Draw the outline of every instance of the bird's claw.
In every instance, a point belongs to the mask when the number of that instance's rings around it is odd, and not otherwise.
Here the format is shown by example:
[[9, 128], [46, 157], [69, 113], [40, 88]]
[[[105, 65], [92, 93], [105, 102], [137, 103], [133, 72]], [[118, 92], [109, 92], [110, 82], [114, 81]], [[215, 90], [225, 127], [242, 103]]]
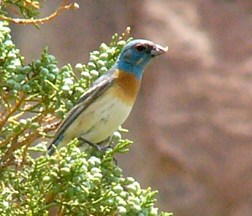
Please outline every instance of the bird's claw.
[[113, 148], [110, 146], [104, 146], [91, 142], [90, 141], [83, 138], [84, 137], [79, 137], [78, 140], [84, 144], [85, 143], [86, 143], [94, 148], [98, 151], [103, 152], [105, 152]]
[[[86, 143], [96, 149], [97, 151], [102, 152], [106, 152], [112, 149], [113, 147], [109, 145], [108, 146], [104, 146], [97, 144], [94, 143], [87, 140], [82, 137], [79, 137], [78, 140], [84, 144], [85, 143]], [[117, 160], [113, 157], [113, 160], [116, 165], [118, 164]], [[104, 143], [103, 141], [102, 144]]]

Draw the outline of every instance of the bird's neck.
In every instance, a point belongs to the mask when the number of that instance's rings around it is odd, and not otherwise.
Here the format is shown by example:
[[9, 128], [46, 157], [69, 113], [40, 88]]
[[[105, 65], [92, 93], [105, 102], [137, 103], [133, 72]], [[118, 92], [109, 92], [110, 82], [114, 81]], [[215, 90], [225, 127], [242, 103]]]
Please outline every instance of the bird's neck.
[[125, 61], [120, 60], [115, 63], [115, 67], [126, 72], [133, 74], [137, 79], [141, 80], [144, 68], [143, 67], [143, 66], [133, 64]]

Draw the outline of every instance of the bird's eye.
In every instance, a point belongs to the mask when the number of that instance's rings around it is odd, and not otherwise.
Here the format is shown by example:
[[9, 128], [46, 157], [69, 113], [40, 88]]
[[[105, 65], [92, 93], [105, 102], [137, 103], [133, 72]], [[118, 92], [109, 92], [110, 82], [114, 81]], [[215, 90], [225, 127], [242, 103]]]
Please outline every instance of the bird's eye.
[[137, 51], [142, 52], [146, 50], [147, 48], [147, 46], [145, 45], [137, 45], [136, 48]]

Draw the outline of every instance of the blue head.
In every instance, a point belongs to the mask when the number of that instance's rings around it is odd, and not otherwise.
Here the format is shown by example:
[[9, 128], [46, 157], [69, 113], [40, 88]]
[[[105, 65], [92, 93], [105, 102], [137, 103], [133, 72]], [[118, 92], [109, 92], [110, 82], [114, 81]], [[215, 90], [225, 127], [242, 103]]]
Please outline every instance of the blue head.
[[165, 48], [159, 45], [147, 40], [141, 39], [137, 39], [132, 41], [131, 41], [127, 44], [126, 44], [118, 58], [115, 66], [120, 69], [127, 72], [132, 73], [139, 79], [141, 80], [144, 69], [153, 58], [157, 56], [166, 52], [167, 52], [167, 48]]

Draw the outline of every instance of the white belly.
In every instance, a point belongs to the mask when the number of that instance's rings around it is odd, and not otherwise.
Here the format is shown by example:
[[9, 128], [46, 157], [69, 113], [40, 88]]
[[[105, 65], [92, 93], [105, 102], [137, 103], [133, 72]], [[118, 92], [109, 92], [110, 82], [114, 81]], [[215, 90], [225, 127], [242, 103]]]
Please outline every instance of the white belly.
[[119, 99], [115, 97], [107, 91], [102, 97], [98, 99], [83, 112], [79, 115], [70, 128], [65, 131], [64, 138], [68, 141], [74, 138], [82, 136], [85, 139], [91, 142], [96, 143], [100, 142], [106, 139], [111, 136], [113, 132], [117, 130], [120, 125], [125, 121], [129, 114], [132, 108], [130, 105], [123, 102]]

